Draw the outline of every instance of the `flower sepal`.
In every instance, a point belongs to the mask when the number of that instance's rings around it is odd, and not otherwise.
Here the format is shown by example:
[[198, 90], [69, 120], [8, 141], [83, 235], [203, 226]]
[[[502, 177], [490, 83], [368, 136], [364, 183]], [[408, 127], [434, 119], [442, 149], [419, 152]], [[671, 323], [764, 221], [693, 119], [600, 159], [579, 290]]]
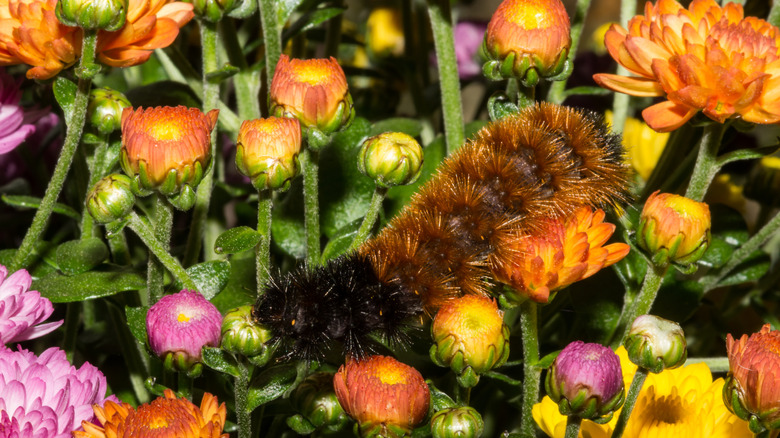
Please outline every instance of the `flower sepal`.
[[[252, 310], [252, 306], [247, 305], [233, 309], [226, 313], [222, 320], [221, 333], [221, 346], [224, 350], [250, 358], [267, 356], [274, 351], [273, 346], [267, 344], [273, 337], [273, 333], [265, 327], [255, 322], [251, 315]], [[266, 362], [268, 358], [258, 360]]]
[[143, 183], [142, 183], [140, 175], [136, 174], [131, 179], [131, 185], [130, 185], [132, 193], [139, 197], [146, 197], [152, 194], [154, 192], [144, 187]]
[[184, 185], [181, 190], [177, 193], [168, 197], [168, 201], [176, 208], [181, 211], [188, 211], [193, 207], [195, 203], [196, 195], [195, 190], [189, 185]]
[[68, 26], [75, 27], [80, 27], [87, 30], [97, 30], [116, 31], [123, 27], [125, 23], [128, 6], [128, 0], [58, 0], [55, 12], [57, 19], [62, 23]]
[[167, 352], [163, 359], [163, 365], [166, 370], [172, 372], [184, 372], [188, 377], [193, 378], [199, 377], [202, 373], [203, 367], [202, 363], [198, 362], [193, 362], [193, 358], [188, 353], [181, 351]]
[[601, 403], [598, 399], [589, 396], [587, 390], [581, 389], [573, 399], [569, 400], [564, 397], [558, 403], [559, 410], [562, 415], [570, 416], [574, 415], [581, 418], [590, 420], [598, 424], [605, 424], [612, 420], [615, 411], [621, 407], [625, 399], [625, 390], [623, 390], [605, 403]]
[[354, 435], [363, 438], [402, 438], [411, 436], [411, 431], [404, 427], [398, 425], [392, 424], [369, 422], [365, 422], [360, 424], [355, 423], [354, 430]]
[[[751, 412], [742, 402], [741, 392], [733, 375], [729, 374], [726, 378], [723, 388], [723, 400], [728, 409], [741, 419], [746, 421], [751, 432], [757, 435], [769, 430], [775, 430], [780, 428], [780, 406], [769, 410], [758, 415]], [[774, 420], [769, 420], [774, 417]]]
[[503, 59], [491, 59], [490, 51], [483, 42], [482, 54], [489, 59], [483, 66], [483, 75], [491, 81], [498, 81], [510, 78], [516, 78], [526, 87], [533, 87], [537, 85], [542, 77], [551, 81], [567, 79], [569, 75], [568, 51], [561, 51], [553, 65], [547, 68], [543, 59], [536, 55], [527, 53], [519, 55], [515, 52], [511, 52]]

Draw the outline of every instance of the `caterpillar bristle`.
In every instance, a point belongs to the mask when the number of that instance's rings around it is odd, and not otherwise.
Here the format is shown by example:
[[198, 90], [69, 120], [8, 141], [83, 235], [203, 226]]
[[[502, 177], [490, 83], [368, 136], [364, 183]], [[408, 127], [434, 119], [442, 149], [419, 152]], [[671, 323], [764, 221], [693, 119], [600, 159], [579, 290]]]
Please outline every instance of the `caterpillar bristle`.
[[354, 253], [341, 257], [313, 270], [300, 270], [273, 280], [254, 308], [255, 319], [268, 326], [288, 345], [289, 355], [307, 358], [317, 357], [335, 341], [341, 341], [347, 355], [361, 358], [374, 348], [369, 334], [373, 333], [395, 343], [404, 343], [413, 316], [433, 312], [448, 300], [463, 294], [487, 294], [494, 280], [491, 273], [499, 271], [518, 256], [510, 243], [538, 227], [547, 219], [566, 216], [582, 205], [600, 208], [618, 207], [627, 201], [628, 173], [619, 136], [610, 133], [602, 118], [593, 113], [542, 102], [485, 127], [469, 142], [444, 161], [436, 173], [379, 235], [365, 243]]

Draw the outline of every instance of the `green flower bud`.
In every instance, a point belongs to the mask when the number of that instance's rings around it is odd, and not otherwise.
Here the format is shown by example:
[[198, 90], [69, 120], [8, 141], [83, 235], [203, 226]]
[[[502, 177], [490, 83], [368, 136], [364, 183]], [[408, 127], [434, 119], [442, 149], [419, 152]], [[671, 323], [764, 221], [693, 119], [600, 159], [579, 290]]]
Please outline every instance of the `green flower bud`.
[[129, 100], [120, 92], [105, 87], [103, 88], [95, 88], [90, 93], [87, 111], [87, 116], [90, 124], [102, 134], [106, 135], [120, 128], [123, 109], [131, 107]]
[[230, 12], [237, 6], [235, 0], [183, 0], [189, 3], [193, 4], [193, 11], [196, 17], [198, 17], [213, 23], [219, 22], [225, 14]]
[[450, 408], [444, 409], [434, 414], [431, 420], [431, 432], [433, 438], [478, 438], [482, 436], [484, 425], [481, 415], [474, 408], [468, 407], [460, 407], [458, 408]]
[[266, 349], [266, 344], [274, 335], [264, 327], [257, 324], [252, 317], [252, 306], [248, 305], [239, 307], [230, 311], [223, 317], [221, 329], [221, 348], [227, 351], [243, 355], [247, 357], [251, 357], [259, 355]]
[[653, 315], [643, 315], [635, 319], [627, 337], [624, 342], [629, 358], [631, 362], [654, 373], [659, 373], [666, 369], [673, 369], [683, 365], [687, 357], [686, 342], [684, 334], [679, 324]]
[[248, 120], [243, 122], [239, 131], [236, 144], [236, 164], [240, 172], [250, 178], [254, 187], [259, 190], [285, 190], [289, 188], [292, 179], [300, 173], [300, 166], [298, 158], [302, 145], [301, 128], [298, 119], [288, 118], [271, 117], [263, 119]]
[[55, 13], [59, 21], [68, 26], [79, 27], [89, 30], [98, 30], [115, 31], [121, 28], [125, 23], [126, 14], [128, 5], [128, 0], [59, 0], [55, 9]]
[[97, 223], [109, 223], [127, 216], [131, 211], [135, 203], [135, 196], [131, 189], [131, 179], [125, 175], [119, 174], [111, 174], [98, 181], [90, 192], [87, 198], [87, 209]]
[[423, 151], [418, 142], [412, 137], [406, 134], [398, 132], [388, 132], [367, 139], [362, 146], [358, 158], [358, 169], [364, 174], [374, 180], [379, 187], [389, 188], [393, 186], [411, 184], [419, 177], [423, 160]]
[[297, 411], [317, 429], [323, 429], [333, 432], [341, 429], [351, 421], [339, 403], [333, 388], [333, 374], [324, 372], [318, 372], [307, 377], [295, 390], [291, 396], [292, 404]]

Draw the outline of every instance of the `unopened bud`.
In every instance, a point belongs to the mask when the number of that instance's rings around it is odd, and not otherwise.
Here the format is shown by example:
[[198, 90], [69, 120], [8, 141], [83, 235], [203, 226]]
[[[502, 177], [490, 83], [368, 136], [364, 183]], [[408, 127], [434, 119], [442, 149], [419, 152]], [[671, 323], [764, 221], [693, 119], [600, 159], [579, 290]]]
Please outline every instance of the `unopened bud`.
[[109, 223], [127, 216], [131, 211], [135, 203], [136, 198], [131, 189], [132, 180], [127, 176], [120, 174], [111, 174], [101, 179], [92, 189], [87, 198], [87, 209], [95, 221], [99, 223]]

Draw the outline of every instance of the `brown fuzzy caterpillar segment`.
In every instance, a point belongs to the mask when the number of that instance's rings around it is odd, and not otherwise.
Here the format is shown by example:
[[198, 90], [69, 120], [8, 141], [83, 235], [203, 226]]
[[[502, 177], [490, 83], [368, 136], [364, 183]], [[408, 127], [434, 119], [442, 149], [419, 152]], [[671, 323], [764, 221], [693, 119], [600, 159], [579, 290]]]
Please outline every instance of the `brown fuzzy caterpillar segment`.
[[449, 298], [465, 293], [485, 294], [492, 269], [499, 270], [513, 258], [508, 241], [530, 230], [544, 218], [564, 216], [583, 204], [601, 208], [627, 202], [628, 169], [625, 163], [619, 136], [610, 134], [602, 120], [594, 114], [566, 107], [542, 103], [482, 129], [475, 139], [446, 160], [435, 175], [381, 234], [361, 247], [360, 254], [368, 258], [380, 283], [397, 285], [402, 290], [419, 296], [426, 310], [431, 313]]

